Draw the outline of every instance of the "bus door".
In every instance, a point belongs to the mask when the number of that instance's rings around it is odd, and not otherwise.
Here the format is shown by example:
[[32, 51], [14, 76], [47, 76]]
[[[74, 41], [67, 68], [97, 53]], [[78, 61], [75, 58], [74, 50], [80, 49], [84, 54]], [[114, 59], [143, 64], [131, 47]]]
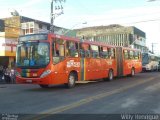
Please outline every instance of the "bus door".
[[[117, 67], [116, 56], [116, 52], [115, 48], [111, 47], [109, 48], [108, 49], [109, 59], [107, 60], [108, 66], [108, 70], [109, 70], [112, 69], [115, 77], [117, 74]], [[108, 71], [108, 72], [109, 72], [110, 71]]]
[[61, 39], [55, 39], [52, 44], [52, 50], [53, 62], [54, 68], [53, 66], [54, 75], [55, 73], [54, 79], [57, 84], [60, 83], [66, 83], [68, 79], [67, 80], [66, 68], [65, 53], [65, 41]]
[[79, 78], [77, 79], [80, 79], [80, 71], [79, 73], [80, 69], [80, 61], [78, 51], [79, 45], [78, 47], [78, 42], [72, 41], [66, 41], [66, 47], [65, 51], [66, 61], [66, 70], [68, 73], [68, 74], [72, 71], [77, 71], [78, 76]]

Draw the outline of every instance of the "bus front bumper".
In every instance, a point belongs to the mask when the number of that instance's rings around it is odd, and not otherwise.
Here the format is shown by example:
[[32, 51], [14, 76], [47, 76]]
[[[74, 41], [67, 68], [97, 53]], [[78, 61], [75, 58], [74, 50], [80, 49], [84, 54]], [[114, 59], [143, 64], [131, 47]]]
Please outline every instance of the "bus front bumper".
[[46, 85], [50, 84], [51, 81], [50, 80], [49, 75], [48, 77], [40, 78], [25, 78], [21, 77], [17, 76], [19, 77], [16, 76], [16, 83], [19, 84], [42, 84]]

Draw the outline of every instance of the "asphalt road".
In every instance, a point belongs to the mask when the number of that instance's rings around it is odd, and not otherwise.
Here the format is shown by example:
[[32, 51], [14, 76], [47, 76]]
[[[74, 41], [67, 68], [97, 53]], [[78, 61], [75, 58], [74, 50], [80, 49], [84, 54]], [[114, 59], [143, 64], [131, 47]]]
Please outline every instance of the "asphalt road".
[[[44, 119], [48, 118], [54, 114], [58, 115], [60, 114], [69, 115], [90, 114], [88, 115], [99, 114], [103, 115], [118, 114], [160, 114], [160, 94], [159, 96], [160, 90], [160, 72], [149, 72], [137, 74], [133, 77], [127, 77], [117, 78], [110, 82], [106, 82], [102, 81], [90, 83], [81, 84], [77, 84], [75, 88], [70, 89], [66, 89], [63, 85], [57, 86], [52, 86], [51, 88], [43, 89], [36, 85], [12, 84], [0, 84], [0, 112], [3, 116], [7, 116], [4, 114], [9, 114], [13, 115], [20, 114], [28, 115], [26, 118], [31, 114], [30, 118], [34, 116], [37, 119]], [[43, 117], [38, 115], [43, 114]]]

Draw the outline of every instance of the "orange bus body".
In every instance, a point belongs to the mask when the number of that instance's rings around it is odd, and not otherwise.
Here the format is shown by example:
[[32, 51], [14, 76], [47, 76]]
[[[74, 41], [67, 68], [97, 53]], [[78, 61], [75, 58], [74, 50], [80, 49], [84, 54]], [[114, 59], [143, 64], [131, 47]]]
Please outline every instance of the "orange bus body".
[[[117, 67], [118, 71], [118, 75], [116, 76], [122, 76], [131, 75], [136, 73], [140, 73], [142, 70], [142, 59], [140, 50], [133, 49], [129, 48], [121, 47], [117, 47], [117, 62], [118, 60], [117, 64], [118, 63]], [[133, 71], [134, 73], [131, 72]]]
[[[28, 67], [22, 66], [17, 66], [16, 81], [17, 83], [36, 84], [42, 85], [61, 84], [67, 84], [70, 79], [70, 75], [73, 74], [77, 81], [94, 80], [111, 77], [109, 76], [111, 70], [113, 74], [113, 77], [130, 75], [132, 73], [132, 69], [133, 69], [135, 73], [141, 72], [142, 68], [142, 63], [140, 55], [140, 51], [129, 48], [119, 47], [108, 45], [102, 44], [104, 43], [88, 42], [90, 41], [83, 42], [79, 39], [62, 36], [53, 34], [48, 34], [48, 36], [47, 40], [38, 41], [38, 44], [42, 42], [47, 43], [49, 43], [49, 59], [50, 59], [47, 63], [45, 67], [37, 67], [37, 68], [33, 66]], [[126, 59], [124, 55], [126, 51], [138, 51], [138, 55], [136, 59]], [[18, 47], [17, 54], [17, 64], [21, 61], [22, 61], [22, 58], [19, 58]], [[72, 51], [71, 47], [76, 47]], [[32, 55], [34, 51], [32, 51], [31, 55], [33, 59], [33, 55]], [[30, 47], [30, 51], [32, 49], [35, 47]], [[26, 45], [28, 47], [27, 51], [29, 51], [29, 47]]]

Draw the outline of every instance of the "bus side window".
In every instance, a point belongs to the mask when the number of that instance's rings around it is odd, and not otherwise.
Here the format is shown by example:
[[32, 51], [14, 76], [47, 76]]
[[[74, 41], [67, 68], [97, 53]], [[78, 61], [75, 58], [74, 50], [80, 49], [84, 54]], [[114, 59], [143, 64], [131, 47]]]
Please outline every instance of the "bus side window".
[[111, 58], [111, 48], [108, 48], [108, 57]]
[[141, 59], [142, 57], [142, 56], [141, 52], [138, 52], [138, 59]]
[[87, 44], [80, 43], [80, 56], [84, 58], [85, 56], [86, 58], [90, 57], [90, 54], [89, 45]]
[[103, 47], [99, 47], [99, 56], [100, 58], [104, 58], [103, 55]]
[[52, 47], [53, 59], [54, 64], [56, 64], [63, 60], [64, 58], [65, 53], [64, 48], [64, 40], [57, 39], [57, 40], [52, 43]]
[[139, 53], [136, 51], [134, 51], [134, 59], [139, 59]]
[[88, 57], [86, 58], [90, 57], [90, 50], [85, 50], [85, 57]]
[[54, 41], [52, 44], [52, 52], [53, 56], [59, 56], [59, 51], [60, 53], [59, 48], [59, 44], [58, 43]]
[[78, 43], [76, 41], [75, 46], [75, 53], [74, 53], [76, 58], [77, 57], [79, 56], [78, 51], [79, 47], [78, 49]]
[[115, 49], [113, 48], [108, 48], [108, 56], [110, 59], [114, 59], [115, 57]]
[[82, 43], [80, 43], [80, 50], [79, 48], [80, 57], [84, 58], [85, 57], [85, 53]]
[[66, 56], [74, 57], [78, 57], [78, 43], [73, 42], [71, 41], [67, 41], [66, 46]]
[[100, 53], [102, 58], [108, 58], [108, 52], [107, 47], [102, 47], [101, 49], [101, 53]]
[[83, 59], [85, 56], [85, 51], [82, 49], [80, 49], [80, 55]]
[[54, 56], [64, 56], [64, 45], [61, 45], [56, 43], [55, 47], [56, 47]]
[[98, 46], [94, 45], [91, 45], [92, 55], [93, 58], [98, 58], [99, 56], [99, 51]]
[[126, 50], [123, 51], [124, 55], [124, 59], [129, 59], [128, 51]]
[[53, 42], [52, 45], [52, 56], [55, 56], [56, 55], [55, 48], [55, 42]]
[[133, 51], [130, 50], [129, 53], [129, 59], [133, 59]]
[[64, 55], [65, 52], [64, 51], [64, 45], [59, 45], [59, 56], [64, 57], [65, 53]]
[[113, 48], [111, 48], [111, 58], [114, 59], [115, 57], [115, 49]]
[[59, 56], [59, 44], [56, 43], [55, 46], [56, 44], [56, 48], [55, 51], [56, 49], [55, 56]]

